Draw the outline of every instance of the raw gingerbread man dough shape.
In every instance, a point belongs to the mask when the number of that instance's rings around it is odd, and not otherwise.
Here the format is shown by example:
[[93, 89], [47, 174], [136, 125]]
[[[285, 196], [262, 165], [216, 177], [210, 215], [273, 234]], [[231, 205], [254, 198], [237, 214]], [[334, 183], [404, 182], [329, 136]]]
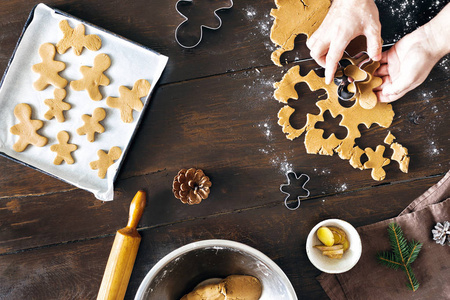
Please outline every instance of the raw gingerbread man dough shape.
[[102, 43], [100, 38], [96, 35], [93, 34], [85, 35], [85, 26], [82, 24], [78, 24], [75, 29], [71, 28], [67, 20], [63, 20], [59, 22], [59, 26], [64, 35], [64, 37], [56, 44], [56, 48], [59, 54], [65, 53], [68, 49], [72, 47], [73, 51], [78, 56], [82, 54], [83, 46], [92, 51], [96, 51], [100, 49]]
[[44, 117], [48, 120], [51, 120], [54, 116], [58, 122], [64, 122], [65, 118], [63, 112], [68, 110], [72, 108], [70, 104], [63, 101], [66, 96], [66, 90], [64, 89], [55, 89], [54, 92], [54, 99], [47, 99], [43, 102], [48, 106], [49, 106], [49, 110], [45, 113]]
[[94, 142], [95, 138], [95, 133], [102, 133], [106, 130], [104, 128], [99, 122], [105, 119], [106, 115], [106, 113], [104, 109], [99, 107], [94, 110], [92, 116], [86, 114], [81, 116], [83, 121], [84, 121], [84, 125], [76, 130], [79, 135], [87, 135], [87, 140], [90, 142]]
[[57, 135], [57, 137], [59, 144], [55, 144], [50, 147], [50, 150], [57, 153], [57, 155], [54, 160], [54, 165], [59, 165], [64, 161], [69, 164], [73, 164], [74, 160], [71, 154], [71, 152], [75, 151], [78, 148], [77, 145], [68, 143], [70, 137], [68, 132], [64, 131], [60, 131]]
[[384, 169], [382, 168], [390, 163], [390, 159], [383, 157], [385, 147], [381, 145], [378, 145], [375, 151], [369, 147], [365, 149], [365, 153], [368, 157], [368, 161], [364, 163], [364, 169], [372, 169], [371, 174], [372, 178], [375, 180], [380, 181], [384, 179], [386, 175]]
[[13, 145], [13, 150], [17, 152], [21, 152], [25, 150], [29, 144], [36, 145], [34, 146], [42, 147], [47, 144], [47, 138], [42, 136], [37, 133], [37, 129], [38, 130], [43, 127], [43, 122], [40, 120], [31, 120], [32, 111], [31, 107], [25, 103], [17, 104], [14, 110], [14, 115], [20, 122], [10, 128], [10, 132], [15, 135], [18, 135], [19, 137], [18, 141]]
[[99, 158], [99, 159], [90, 163], [90, 167], [94, 170], [98, 170], [98, 177], [103, 178], [101, 179], [105, 178], [107, 171], [108, 168], [113, 164], [115, 160], [119, 159], [122, 153], [121, 149], [119, 147], [115, 146], [114, 146], [106, 153], [102, 150], [98, 150], [97, 154]]
[[94, 59], [94, 63], [93, 67], [83, 66], [80, 68], [80, 72], [83, 74], [83, 78], [79, 80], [73, 81], [70, 84], [70, 86], [73, 90], [78, 91], [86, 90], [92, 100], [98, 101], [104, 98], [103, 97], [99, 90], [99, 86], [107, 86], [110, 82], [109, 78], [102, 73], [110, 67], [111, 61], [108, 55], [103, 53], [98, 55]]
[[128, 123], [133, 122], [133, 110], [142, 111], [144, 105], [140, 99], [141, 98], [148, 95], [150, 88], [150, 84], [147, 80], [141, 79], [136, 81], [131, 91], [123, 85], [119, 87], [120, 98], [108, 97], [106, 101], [108, 106], [119, 109], [121, 113], [121, 118], [123, 122]]
[[41, 91], [45, 89], [50, 84], [58, 88], [63, 88], [67, 85], [68, 81], [60, 76], [58, 73], [64, 70], [66, 66], [64, 62], [54, 60], [56, 53], [55, 46], [50, 43], [45, 43], [40, 46], [39, 50], [39, 54], [42, 59], [42, 62], [32, 66], [33, 71], [40, 74], [40, 77], [33, 84], [33, 86], [36, 90]]

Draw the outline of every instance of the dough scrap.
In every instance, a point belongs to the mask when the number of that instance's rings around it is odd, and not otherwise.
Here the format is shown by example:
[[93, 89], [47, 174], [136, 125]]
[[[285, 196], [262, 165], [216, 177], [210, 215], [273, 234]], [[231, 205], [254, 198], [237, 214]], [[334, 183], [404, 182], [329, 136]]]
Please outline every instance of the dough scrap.
[[390, 160], [387, 158], [383, 157], [384, 152], [385, 148], [383, 145], [378, 145], [375, 151], [369, 147], [365, 149], [365, 153], [368, 157], [368, 161], [364, 163], [364, 169], [372, 169], [371, 174], [372, 178], [375, 180], [380, 181], [384, 179], [386, 175], [385, 171], [384, 171], [383, 167], [389, 164]]
[[70, 82], [70, 86], [73, 90], [78, 91], [86, 90], [92, 100], [98, 101], [104, 98], [103, 97], [99, 90], [99, 86], [107, 86], [110, 82], [109, 78], [102, 73], [109, 68], [111, 64], [111, 60], [107, 54], [102, 53], [98, 55], [94, 58], [94, 62], [93, 67], [83, 66], [80, 69], [81, 74], [82, 72], [83, 77], [82, 79]]
[[384, 143], [390, 145], [391, 145], [396, 138], [395, 137], [391, 132], [390, 130], [388, 133], [388, 134], [384, 140]]
[[284, 52], [293, 50], [295, 39], [298, 35], [303, 33], [309, 38], [320, 25], [328, 12], [331, 5], [331, 0], [274, 0], [277, 8], [271, 10], [270, 15], [275, 18], [271, 29], [270, 38], [279, 48], [272, 53], [271, 58], [275, 65], [281, 66], [280, 59], [281, 56]]
[[59, 54], [65, 53], [68, 49], [72, 47], [73, 51], [78, 56], [82, 54], [83, 46], [92, 51], [96, 51], [100, 49], [102, 44], [101, 40], [99, 36], [93, 34], [85, 35], [85, 26], [82, 24], [78, 24], [75, 29], [71, 28], [67, 20], [63, 20], [59, 22], [59, 26], [64, 35], [62, 39], [56, 44], [56, 48]]
[[18, 135], [19, 137], [18, 141], [13, 145], [13, 150], [17, 152], [21, 152], [25, 150], [29, 144], [34, 145], [38, 147], [44, 147], [47, 143], [47, 138], [38, 134], [36, 131], [43, 127], [43, 121], [39, 120], [31, 120], [32, 110], [29, 104], [24, 103], [20, 103], [15, 106], [14, 113], [15, 117], [19, 120], [19, 123], [15, 125], [10, 128], [10, 132], [15, 135]]
[[102, 150], [98, 150], [97, 154], [99, 158], [98, 160], [90, 162], [90, 167], [94, 170], [98, 170], [98, 177], [104, 179], [106, 175], [107, 171], [107, 170], [116, 160], [120, 158], [122, 151], [119, 147], [115, 146], [114, 146], [106, 153]]
[[408, 155], [408, 150], [400, 144], [396, 142], [390, 145], [390, 148], [394, 151], [391, 157], [391, 159], [398, 162], [400, 170], [404, 173], [408, 173], [408, 169], [410, 160], [410, 158]]
[[73, 164], [74, 160], [71, 154], [71, 152], [75, 151], [78, 148], [77, 145], [68, 143], [70, 136], [68, 132], [64, 131], [60, 131], [57, 135], [58, 144], [55, 144], [50, 147], [50, 150], [57, 153], [56, 158], [55, 156], [54, 163], [55, 165], [59, 165], [64, 161], [68, 164]]
[[54, 92], [54, 99], [47, 99], [43, 102], [48, 106], [49, 106], [49, 110], [45, 113], [44, 117], [48, 120], [51, 120], [54, 116], [58, 122], [64, 122], [65, 118], [63, 112], [71, 109], [71, 105], [70, 104], [63, 101], [66, 96], [66, 90], [64, 89], [55, 89]]
[[141, 79], [136, 81], [131, 91], [124, 86], [119, 86], [119, 91], [120, 97], [117, 98], [113, 97], [108, 97], [106, 101], [107, 105], [113, 108], [116, 108], [120, 110], [122, 122], [129, 123], [133, 122], [133, 110], [142, 111], [144, 105], [140, 99], [141, 98], [147, 96], [150, 90], [151, 85], [147, 80]]
[[76, 130], [79, 135], [87, 135], [87, 140], [90, 142], [94, 142], [95, 138], [95, 133], [102, 133], [106, 130], [104, 128], [99, 122], [105, 119], [106, 115], [106, 113], [104, 109], [100, 107], [99, 107], [94, 110], [92, 116], [88, 115], [89, 114], [82, 115], [82, 120], [84, 121], [84, 125]]
[[384, 143], [390, 145], [390, 147], [393, 151], [393, 153], [391, 157], [391, 159], [398, 162], [399, 164], [399, 169], [404, 173], [408, 173], [410, 158], [408, 155], [408, 150], [400, 144], [396, 142], [394, 144], [394, 140], [397, 138], [389, 131], [388, 134], [384, 140]]
[[354, 168], [357, 168], [361, 170], [365, 169], [364, 168], [363, 164], [361, 162], [361, 156], [366, 152], [360, 148], [358, 147], [360, 146], [356, 146], [352, 149], [351, 156], [349, 161], [350, 165]]
[[68, 81], [59, 75], [58, 73], [64, 70], [66, 66], [64, 62], [54, 60], [56, 53], [55, 46], [50, 43], [43, 43], [39, 48], [39, 54], [43, 62], [31, 66], [33, 71], [40, 74], [40, 76], [33, 84], [33, 86], [36, 90], [41, 91], [45, 89], [48, 85], [52, 85], [58, 88], [63, 88], [67, 85]]

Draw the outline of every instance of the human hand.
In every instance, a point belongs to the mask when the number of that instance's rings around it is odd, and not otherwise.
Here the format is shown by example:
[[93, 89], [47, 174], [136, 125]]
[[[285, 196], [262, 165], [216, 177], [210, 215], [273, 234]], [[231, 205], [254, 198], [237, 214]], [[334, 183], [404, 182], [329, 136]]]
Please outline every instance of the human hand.
[[382, 41], [381, 38], [381, 27], [378, 10], [373, 0], [334, 0], [330, 8], [328, 13], [320, 26], [307, 41], [306, 45], [311, 50], [310, 55], [318, 64], [325, 68], [325, 82], [330, 85], [336, 71], [338, 62], [340, 61], [347, 46], [353, 39], [360, 35], [364, 35], [367, 40], [367, 51], [370, 58], [377, 61], [381, 58]]
[[373, 75], [381, 77], [383, 81], [382, 85], [374, 90], [380, 102], [391, 102], [400, 98], [418, 86], [425, 81], [434, 65], [446, 54], [450, 51], [448, 43], [450, 20], [449, 22], [450, 10], [450, 5], [449, 3], [438, 16], [428, 23], [409, 34], [404, 37], [388, 50], [382, 53], [381, 64], [379, 68]]
[[382, 53], [381, 65], [374, 75], [382, 78], [383, 82], [381, 86], [375, 89], [379, 101], [384, 102], [391, 102], [398, 99], [424, 82], [434, 65], [440, 58], [435, 55], [431, 46], [427, 40], [424, 28], [419, 29], [405, 36], [390, 49]]

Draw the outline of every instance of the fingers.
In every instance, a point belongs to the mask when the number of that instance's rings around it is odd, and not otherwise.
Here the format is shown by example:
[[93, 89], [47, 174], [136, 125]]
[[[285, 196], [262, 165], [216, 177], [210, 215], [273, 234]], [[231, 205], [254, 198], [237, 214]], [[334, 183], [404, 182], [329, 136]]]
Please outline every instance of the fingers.
[[403, 92], [399, 94], [395, 95], [387, 95], [383, 94], [383, 91], [377, 91], [376, 94], [380, 102], [387, 103], [395, 101], [399, 99], [405, 95], [406, 93], [407, 92]]
[[387, 50], [383, 52], [382, 51], [381, 59], [378, 61], [382, 64], [384, 64], [388, 63], [388, 55], [392, 48]]
[[391, 82], [390, 76], [383, 76], [382, 78], [381, 76], [382, 82], [382, 84], [374, 89], [372, 90], [376, 91], [380, 91], [384, 89], [383, 88], [387, 85], [392, 83]]
[[345, 49], [347, 47], [348, 43], [348, 42], [341, 40], [331, 43], [330, 48], [327, 55], [326, 55], [325, 78], [325, 82], [326, 84], [330, 84], [334, 77], [334, 75], [336, 71], [338, 63], [342, 57]]
[[310, 50], [310, 55], [321, 67], [325, 67], [325, 58], [329, 48], [329, 43], [323, 42], [320, 38], [316, 38], [315, 34], [312, 35], [310, 39], [307, 40], [307, 45]]
[[389, 73], [389, 69], [388, 64], [383, 64], [372, 74], [375, 76], [380, 77], [387, 76]]
[[377, 61], [381, 60], [382, 56], [382, 52], [381, 31], [381, 26], [379, 21], [377, 19], [377, 23], [373, 24], [370, 26], [365, 30], [365, 34], [367, 41], [367, 51], [369, 56], [372, 60]]

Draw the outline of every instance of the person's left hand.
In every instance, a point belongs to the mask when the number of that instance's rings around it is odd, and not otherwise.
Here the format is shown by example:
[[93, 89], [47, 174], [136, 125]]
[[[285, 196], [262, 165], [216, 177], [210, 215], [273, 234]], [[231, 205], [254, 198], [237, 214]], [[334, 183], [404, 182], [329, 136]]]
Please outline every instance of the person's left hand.
[[422, 27], [404, 37], [388, 50], [382, 53], [382, 57], [380, 61], [381, 65], [374, 74], [382, 78], [383, 82], [381, 86], [375, 89], [379, 101], [384, 102], [391, 102], [400, 98], [424, 82], [433, 67], [440, 58], [440, 55], [436, 54], [433, 46], [429, 41], [425, 28]]

